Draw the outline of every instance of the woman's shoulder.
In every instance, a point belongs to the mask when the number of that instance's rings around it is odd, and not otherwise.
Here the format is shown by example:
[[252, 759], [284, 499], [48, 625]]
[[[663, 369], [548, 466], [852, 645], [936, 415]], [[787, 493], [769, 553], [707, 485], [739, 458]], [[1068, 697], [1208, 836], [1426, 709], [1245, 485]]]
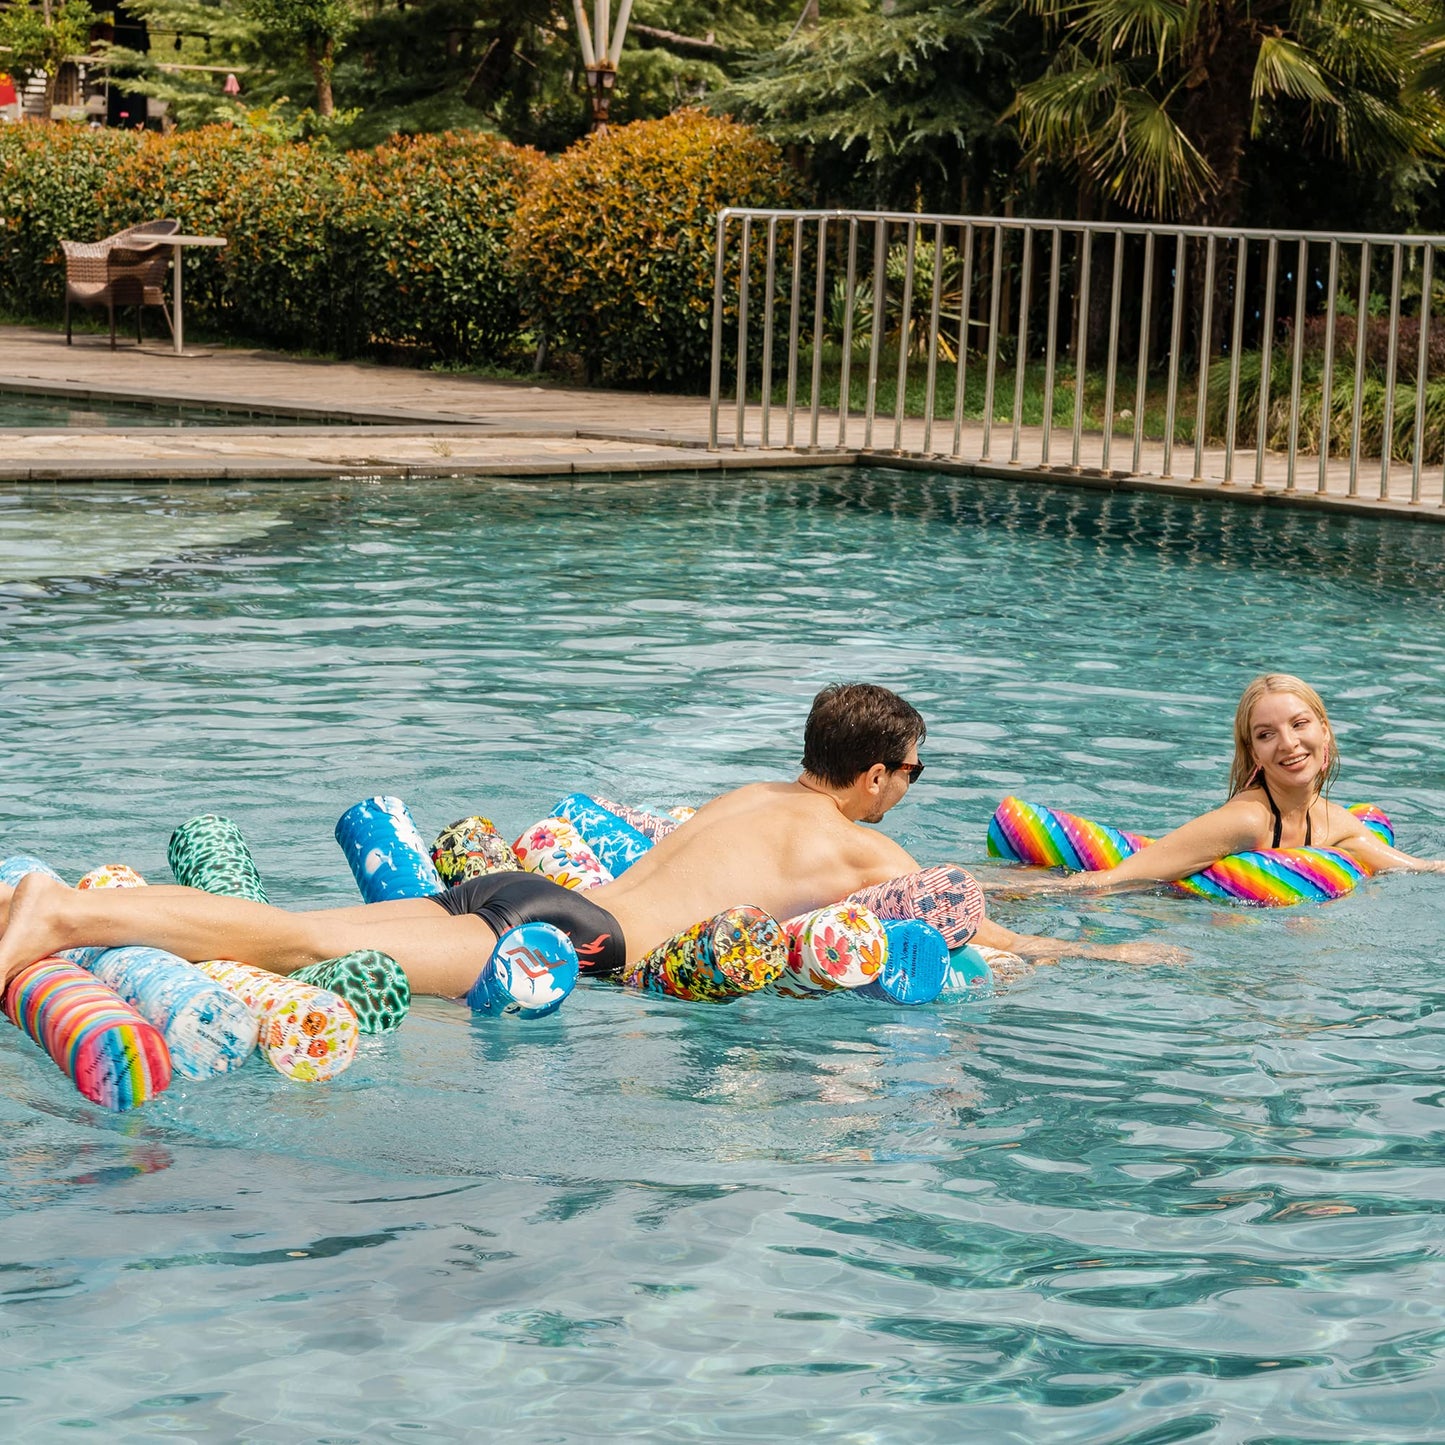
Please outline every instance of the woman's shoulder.
[[1350, 839], [1359, 837], [1368, 830], [1363, 820], [1344, 806], [1326, 798], [1327, 846], [1336, 846]]
[[1261, 789], [1247, 788], [1229, 798], [1217, 808], [1200, 817], [1233, 834], [1239, 840], [1232, 851], [1246, 851], [1268, 846], [1273, 832], [1273, 814], [1266, 797]]
[[1268, 799], [1262, 789], [1250, 787], [1235, 794], [1213, 811], [1216, 816], [1227, 816], [1272, 822], [1273, 812]]

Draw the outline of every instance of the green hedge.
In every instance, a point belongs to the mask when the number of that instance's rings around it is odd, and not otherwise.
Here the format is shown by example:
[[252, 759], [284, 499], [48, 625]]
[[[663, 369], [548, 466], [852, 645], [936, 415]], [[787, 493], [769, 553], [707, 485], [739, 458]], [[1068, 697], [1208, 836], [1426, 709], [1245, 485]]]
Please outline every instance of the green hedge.
[[[710, 362], [715, 229], [717, 213], [728, 205], [784, 207], [800, 201], [800, 183], [776, 146], [746, 125], [686, 110], [660, 120], [634, 123], [578, 143], [548, 166], [518, 209], [514, 252], [525, 308], [548, 339], [581, 353], [591, 378], [697, 385], [706, 378]], [[736, 316], [736, 296], [727, 298], [727, 315]]]
[[60, 239], [93, 240], [106, 230], [100, 192], [110, 174], [136, 150], [140, 140], [134, 131], [87, 130], [65, 126], [0, 125], [0, 306], [14, 314], [51, 319], [60, 313], [64, 292]]
[[187, 314], [211, 327], [277, 345], [328, 350], [336, 349], [339, 319], [345, 311], [336, 293], [336, 271], [329, 259], [329, 227], [347, 157], [324, 147], [272, 139], [257, 132], [225, 127], [212, 127], [167, 137], [152, 134], [116, 168], [100, 192], [108, 232], [158, 217], [175, 217], [187, 233], [225, 235], [229, 245], [221, 252], [194, 253], [187, 258]]
[[798, 182], [774, 147], [745, 126], [687, 111], [661, 121], [636, 123], [584, 142], [555, 160], [479, 132], [399, 138], [373, 150], [346, 153], [229, 126], [164, 136], [53, 125], [0, 128], [0, 304], [14, 314], [58, 316], [64, 296], [60, 238], [90, 240], [148, 219], [173, 216], [187, 232], [226, 235], [225, 251], [187, 254], [187, 313], [200, 326], [241, 340], [346, 354], [403, 348], [452, 362], [506, 362], [545, 339], [553, 350], [579, 353], [592, 376], [693, 384], [705, 379], [709, 353], [715, 214], [728, 204], [782, 205], [798, 200]]
[[426, 347], [448, 361], [500, 355], [515, 347], [523, 323], [509, 257], [512, 223], [518, 202], [545, 162], [541, 154], [480, 133], [401, 137], [372, 151], [349, 156], [331, 229], [330, 260], [334, 270], [348, 278], [347, 307], [352, 330], [345, 349], [355, 349], [369, 342]]

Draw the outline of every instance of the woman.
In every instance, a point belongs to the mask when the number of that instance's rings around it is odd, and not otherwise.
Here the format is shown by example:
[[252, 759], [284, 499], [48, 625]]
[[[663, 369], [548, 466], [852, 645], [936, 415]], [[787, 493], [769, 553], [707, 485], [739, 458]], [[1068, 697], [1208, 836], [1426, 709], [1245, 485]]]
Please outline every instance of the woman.
[[1420, 860], [1387, 844], [1348, 809], [1328, 799], [1328, 788], [1339, 768], [1339, 754], [1324, 704], [1316, 692], [1299, 678], [1284, 674], [1268, 674], [1255, 678], [1243, 692], [1235, 717], [1235, 749], [1230, 778], [1230, 798], [1223, 806], [1185, 824], [1109, 870], [1075, 873], [1054, 886], [1069, 889], [1106, 889], [1132, 884], [1183, 879], [1230, 854], [1263, 849], [1327, 847], [1345, 851], [1371, 872], [1393, 869], [1445, 872], [1445, 861]]

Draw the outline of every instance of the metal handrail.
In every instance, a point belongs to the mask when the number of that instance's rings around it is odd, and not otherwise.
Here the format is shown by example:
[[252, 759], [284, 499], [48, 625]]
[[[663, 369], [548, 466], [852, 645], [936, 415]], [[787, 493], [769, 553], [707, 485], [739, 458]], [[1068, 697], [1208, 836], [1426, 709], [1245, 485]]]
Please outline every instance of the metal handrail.
[[[719, 448], [725, 371], [734, 378], [732, 445], [821, 449], [823, 354], [830, 338], [838, 341], [837, 449], [883, 456], [941, 457], [989, 467], [1175, 479], [1180, 443], [1193, 451], [1187, 479], [1255, 490], [1305, 491], [1305, 423], [1320, 436], [1312, 491], [1445, 506], [1445, 475], [1424, 457], [1443, 441], [1425, 426], [1430, 373], [1429, 344], [1436, 251], [1445, 235], [1393, 235], [869, 211], [729, 207], [716, 220], [709, 445]], [[1084, 393], [1092, 357], [1104, 372], [1101, 415], [1092, 421]], [[1042, 364], [1042, 414], [1026, 424], [1027, 375]], [[1372, 302], [1389, 315], [1378, 367], [1370, 363]], [[1354, 340], [1337, 342], [1343, 285], [1355, 310]], [[1414, 376], [1400, 354], [1403, 322], [1417, 325]], [[1153, 380], [1163, 393], [1163, 427], [1144, 425]], [[828, 328], [828, 301], [841, 285], [842, 312], [836, 333]], [[1306, 326], [1323, 321], [1322, 355], [1305, 345]], [[851, 402], [854, 362], [865, 367], [861, 408]], [[1336, 351], [1352, 348], [1352, 376], [1336, 375]], [[1366, 393], [1383, 445], [1366, 436]], [[1055, 416], [1056, 401], [1073, 387], [1067, 420]], [[1115, 430], [1132, 419], [1131, 446]], [[1053, 433], [1068, 431], [1067, 461]], [[1220, 435], [1212, 439], [1208, 428], [1222, 410]], [[1006, 462], [997, 432], [1010, 430]], [[895, 360], [888, 318], [897, 315]], [[951, 447], [940, 421], [951, 412]]]

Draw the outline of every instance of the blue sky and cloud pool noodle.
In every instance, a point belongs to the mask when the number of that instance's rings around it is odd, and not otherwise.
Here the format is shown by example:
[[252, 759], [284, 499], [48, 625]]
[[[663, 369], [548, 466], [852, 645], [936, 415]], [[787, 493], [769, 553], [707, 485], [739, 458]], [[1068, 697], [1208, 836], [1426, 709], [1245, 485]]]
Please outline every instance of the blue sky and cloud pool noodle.
[[852, 991], [857, 996], [906, 1005], [924, 1004], [935, 1000], [942, 990], [949, 963], [948, 945], [941, 932], [930, 924], [914, 919], [883, 922], [888, 944], [887, 955], [876, 979]]
[[553, 815], [564, 818], [574, 826], [615, 879], [650, 850], [652, 843], [645, 835], [585, 793], [573, 793], [562, 800], [553, 811]]
[[444, 891], [444, 886], [423, 840], [405, 804], [399, 798], [380, 796], [360, 801], [340, 816], [334, 834], [346, 857], [365, 902], [370, 902], [427, 897]]
[[25, 876], [30, 873], [39, 872], [57, 882], [65, 882], [60, 874], [42, 860], [30, 855], [18, 854], [0, 860], [0, 883], [13, 887]]
[[472, 1011], [492, 1016], [510, 1015], [531, 1021], [555, 1012], [577, 984], [578, 958], [567, 935], [550, 923], [530, 922], [506, 931], [499, 940], [492, 954], [465, 999]]
[[241, 999], [188, 962], [164, 950], [137, 946], [103, 950], [90, 968], [95, 977], [109, 987], [159, 1030], [166, 1041], [174, 1074], [194, 1081], [240, 1068], [256, 1049], [259, 1029], [257, 1018]]

